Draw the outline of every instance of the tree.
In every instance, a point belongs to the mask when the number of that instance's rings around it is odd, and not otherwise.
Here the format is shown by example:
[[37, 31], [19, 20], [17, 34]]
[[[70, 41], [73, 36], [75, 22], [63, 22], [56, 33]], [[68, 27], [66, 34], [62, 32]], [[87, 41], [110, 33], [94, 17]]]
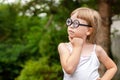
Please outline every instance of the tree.
[[[117, 7], [118, 7], [118, 4], [120, 1], [114, 0], [98, 0], [98, 6], [99, 12], [102, 18], [102, 21], [103, 25], [101, 26], [100, 35], [99, 33], [97, 40], [98, 38], [98, 43], [102, 46], [111, 58], [113, 59], [113, 56], [111, 52], [111, 39], [110, 34], [111, 36], [110, 28], [111, 30], [112, 19], [111, 21], [112, 16], [116, 14], [116, 9], [119, 13], [120, 11], [120, 9], [119, 11]], [[104, 71], [105, 70], [103, 66], [101, 66], [102, 71], [101, 72], [102, 75]], [[115, 5], [117, 5], [117, 6], [116, 8]]]

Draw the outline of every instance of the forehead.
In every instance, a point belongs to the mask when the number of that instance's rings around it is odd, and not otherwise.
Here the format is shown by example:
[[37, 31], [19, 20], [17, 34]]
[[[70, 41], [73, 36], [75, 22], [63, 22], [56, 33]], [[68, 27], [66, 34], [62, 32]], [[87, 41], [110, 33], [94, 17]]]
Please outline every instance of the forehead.
[[78, 17], [78, 12], [74, 13], [73, 16], [72, 14], [70, 18], [74, 21], [74, 20], [78, 20], [80, 23], [84, 23], [87, 24], [87, 21]]

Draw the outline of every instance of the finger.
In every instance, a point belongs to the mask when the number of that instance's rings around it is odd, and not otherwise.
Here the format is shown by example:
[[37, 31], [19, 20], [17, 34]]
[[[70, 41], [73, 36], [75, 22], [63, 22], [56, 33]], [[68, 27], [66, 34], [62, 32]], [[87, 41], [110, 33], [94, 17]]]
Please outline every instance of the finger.
[[72, 41], [72, 39], [69, 35], [68, 37], [70, 42]]
[[97, 80], [101, 80], [101, 78], [97, 78]]

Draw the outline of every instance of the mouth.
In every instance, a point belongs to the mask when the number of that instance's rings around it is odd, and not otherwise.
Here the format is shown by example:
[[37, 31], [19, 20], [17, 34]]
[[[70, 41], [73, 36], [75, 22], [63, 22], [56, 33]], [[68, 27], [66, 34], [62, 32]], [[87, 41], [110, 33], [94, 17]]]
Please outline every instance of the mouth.
[[74, 34], [74, 31], [70, 30], [68, 30], [68, 34], [70, 35]]

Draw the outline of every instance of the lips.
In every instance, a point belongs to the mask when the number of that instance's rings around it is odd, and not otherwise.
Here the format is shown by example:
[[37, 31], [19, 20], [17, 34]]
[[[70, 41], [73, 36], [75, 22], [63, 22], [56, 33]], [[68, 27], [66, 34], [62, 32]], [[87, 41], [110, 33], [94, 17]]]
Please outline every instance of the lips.
[[70, 30], [68, 30], [68, 33], [69, 35], [74, 34], [74, 31]]

